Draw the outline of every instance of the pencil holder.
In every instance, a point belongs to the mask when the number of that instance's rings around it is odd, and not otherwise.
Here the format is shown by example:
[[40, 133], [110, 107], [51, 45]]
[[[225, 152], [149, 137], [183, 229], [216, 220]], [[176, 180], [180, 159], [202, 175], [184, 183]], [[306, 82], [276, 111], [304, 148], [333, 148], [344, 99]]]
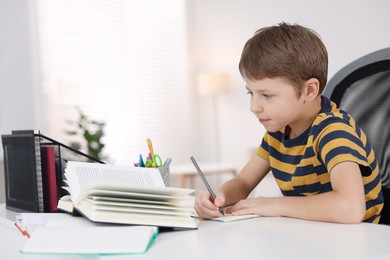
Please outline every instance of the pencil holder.
[[168, 164], [167, 166], [163, 166], [158, 168], [159, 171], [163, 179], [164, 183], [166, 187], [169, 187], [169, 182], [170, 168]]

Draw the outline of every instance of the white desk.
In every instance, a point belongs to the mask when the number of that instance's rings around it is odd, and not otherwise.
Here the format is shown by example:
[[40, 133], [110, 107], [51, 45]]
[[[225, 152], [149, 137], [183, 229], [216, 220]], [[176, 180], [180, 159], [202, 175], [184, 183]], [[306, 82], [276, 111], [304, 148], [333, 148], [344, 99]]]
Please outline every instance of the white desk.
[[228, 223], [221, 223], [209, 221], [200, 221], [198, 230], [160, 233], [154, 243], [145, 254], [137, 255], [105, 256], [28, 255], [21, 254], [17, 251], [22, 247], [26, 240], [13, 226], [12, 222], [5, 218], [12, 218], [14, 214], [4, 209], [4, 204], [0, 204], [0, 259], [7, 259], [268, 259], [343, 259], [390, 259], [390, 226], [368, 224], [346, 225], [316, 222], [285, 218], [260, 218]]
[[[179, 187], [183, 188], [187, 187], [187, 182], [189, 188], [194, 189], [195, 187], [195, 179], [199, 176], [196, 169], [193, 164], [187, 164], [183, 165], [172, 165], [170, 168], [170, 176], [180, 176]], [[237, 173], [238, 169], [237, 165], [233, 164], [225, 163], [198, 163], [201, 169], [205, 176], [209, 175], [218, 174], [224, 174], [222, 173], [232, 174], [234, 177]]]

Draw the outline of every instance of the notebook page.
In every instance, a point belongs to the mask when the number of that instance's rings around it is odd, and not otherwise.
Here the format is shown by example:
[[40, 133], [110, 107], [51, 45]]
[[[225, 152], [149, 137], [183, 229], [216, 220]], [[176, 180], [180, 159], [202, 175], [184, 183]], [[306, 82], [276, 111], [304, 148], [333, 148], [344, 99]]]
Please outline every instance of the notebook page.
[[257, 215], [245, 215], [235, 216], [227, 214], [224, 214], [226, 215], [221, 217], [215, 218], [207, 218], [207, 220], [217, 221], [218, 222], [222, 222], [226, 223], [227, 222], [231, 222], [248, 219], [257, 218], [261, 216]]

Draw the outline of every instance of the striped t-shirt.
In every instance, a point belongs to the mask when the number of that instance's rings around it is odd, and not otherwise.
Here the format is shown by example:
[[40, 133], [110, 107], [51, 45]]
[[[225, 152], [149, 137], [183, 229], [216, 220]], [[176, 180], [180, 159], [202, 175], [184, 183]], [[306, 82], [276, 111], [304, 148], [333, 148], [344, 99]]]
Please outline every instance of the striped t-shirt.
[[364, 185], [366, 206], [365, 222], [378, 223], [383, 205], [383, 199], [378, 165], [372, 148], [367, 139], [365, 134], [355, 123], [352, 117], [344, 111], [339, 109], [332, 101], [322, 96], [322, 108], [312, 124], [306, 131], [296, 138], [290, 139], [285, 139], [285, 129], [272, 133], [267, 131], [257, 152], [259, 156], [269, 161], [274, 176], [284, 196], [307, 196], [327, 192], [332, 190], [329, 173], [336, 164], [346, 161], [353, 161], [360, 165]]

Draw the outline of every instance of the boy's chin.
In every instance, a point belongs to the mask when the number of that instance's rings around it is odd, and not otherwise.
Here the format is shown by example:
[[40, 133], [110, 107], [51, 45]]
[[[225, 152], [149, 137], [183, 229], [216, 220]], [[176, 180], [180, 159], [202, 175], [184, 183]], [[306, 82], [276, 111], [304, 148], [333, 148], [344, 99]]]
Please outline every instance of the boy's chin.
[[271, 133], [275, 133], [280, 131], [284, 128], [272, 127], [265, 127], [266, 131]]

